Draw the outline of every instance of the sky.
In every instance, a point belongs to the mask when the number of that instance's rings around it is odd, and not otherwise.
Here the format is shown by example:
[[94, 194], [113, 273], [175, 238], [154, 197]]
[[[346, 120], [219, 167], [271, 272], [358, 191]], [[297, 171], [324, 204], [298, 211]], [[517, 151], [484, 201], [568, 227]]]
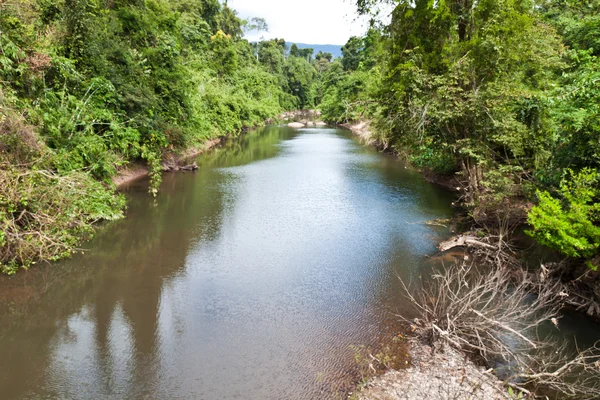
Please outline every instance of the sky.
[[252, 17], [260, 17], [265, 19], [269, 27], [269, 31], [258, 35], [252, 34], [247, 36], [248, 40], [258, 40], [262, 35], [265, 39], [276, 38], [283, 38], [289, 42], [316, 44], [327, 44], [344, 45], [350, 36], [360, 36], [366, 32], [367, 25], [365, 19], [357, 20], [355, 1], [349, 0], [228, 0], [228, 6], [238, 11], [238, 16], [244, 19]]

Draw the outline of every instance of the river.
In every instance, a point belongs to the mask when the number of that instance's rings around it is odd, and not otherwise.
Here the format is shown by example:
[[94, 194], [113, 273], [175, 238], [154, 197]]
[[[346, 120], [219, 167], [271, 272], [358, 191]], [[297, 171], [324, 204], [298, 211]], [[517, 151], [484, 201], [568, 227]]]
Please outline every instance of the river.
[[166, 174], [157, 199], [148, 196], [146, 180], [133, 183], [124, 191], [129, 200], [126, 220], [103, 224], [93, 240], [83, 245], [85, 253], [51, 266], [41, 266], [0, 282], [0, 396], [4, 399], [32, 398], [269, 399], [321, 399], [352, 378], [355, 367], [353, 345], [375, 346], [399, 328], [395, 314], [404, 311], [398, 276], [416, 280], [426, 255], [435, 252], [435, 244], [449, 234], [445, 228], [425, 225], [425, 221], [452, 216], [451, 195], [428, 182], [393, 158], [360, 144], [348, 131], [324, 128], [294, 130], [289, 128], [269, 127], [245, 134], [198, 158], [199, 172]]

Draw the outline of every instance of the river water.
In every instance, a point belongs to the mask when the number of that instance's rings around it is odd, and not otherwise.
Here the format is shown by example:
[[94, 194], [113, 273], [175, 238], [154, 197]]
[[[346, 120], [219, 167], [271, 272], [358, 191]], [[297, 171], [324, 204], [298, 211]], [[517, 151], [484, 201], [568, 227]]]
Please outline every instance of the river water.
[[126, 219], [103, 225], [94, 239], [83, 246], [87, 253], [49, 267], [42, 266], [0, 282], [0, 395], [2, 399], [32, 398], [267, 399], [316, 399], [330, 396], [340, 384], [352, 378], [355, 367], [353, 345], [375, 346], [399, 326], [394, 314], [404, 312], [398, 276], [416, 280], [426, 255], [435, 252], [435, 244], [449, 233], [443, 228], [425, 225], [424, 221], [451, 216], [451, 196], [395, 160], [357, 142], [347, 131], [331, 129], [300, 129], [270, 127], [246, 134], [198, 158], [198, 173], [166, 174], [157, 199], [147, 196], [147, 181], [134, 182], [125, 192], [130, 201]]

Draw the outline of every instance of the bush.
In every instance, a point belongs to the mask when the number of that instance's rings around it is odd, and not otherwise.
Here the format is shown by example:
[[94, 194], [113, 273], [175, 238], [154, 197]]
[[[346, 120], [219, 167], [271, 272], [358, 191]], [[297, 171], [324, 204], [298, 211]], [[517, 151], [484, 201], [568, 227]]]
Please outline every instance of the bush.
[[33, 127], [27, 124], [22, 117], [9, 107], [9, 103], [4, 95], [0, 92], [0, 273], [13, 274], [21, 267], [26, 268], [35, 263], [45, 260], [56, 260], [70, 255], [82, 238], [88, 237], [93, 233], [92, 224], [100, 220], [121, 218], [124, 205], [124, 197], [115, 194], [112, 189], [93, 179], [90, 173], [74, 172], [60, 174], [52, 171], [54, 158], [51, 151], [39, 141]]
[[122, 216], [121, 210], [124, 206], [124, 198], [83, 173], [73, 173], [61, 176], [45, 170], [27, 170], [4, 167], [0, 171], [0, 248], [0, 273], [14, 274], [21, 267], [27, 268], [31, 265], [44, 260], [55, 260], [69, 256], [75, 250], [75, 246], [84, 238], [89, 237], [93, 232], [92, 223], [104, 219], [116, 219]]
[[[587, 168], [577, 173], [567, 169], [566, 177], [562, 180], [558, 194], [562, 199], [556, 198], [546, 191], [537, 191], [539, 204], [533, 208], [529, 214], [528, 220], [533, 229], [526, 232], [542, 244], [559, 251], [567, 256], [579, 258], [590, 258], [597, 254], [600, 244], [600, 204], [598, 200], [600, 193], [598, 186], [599, 173], [595, 170]], [[588, 266], [594, 270], [598, 267], [588, 262]]]

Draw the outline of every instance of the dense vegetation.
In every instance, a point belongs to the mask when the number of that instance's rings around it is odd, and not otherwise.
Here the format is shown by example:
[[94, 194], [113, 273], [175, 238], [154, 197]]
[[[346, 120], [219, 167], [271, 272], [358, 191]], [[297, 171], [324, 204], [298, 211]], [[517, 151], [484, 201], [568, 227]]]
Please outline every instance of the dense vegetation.
[[[343, 59], [334, 62], [323, 79], [321, 110], [328, 121], [370, 120], [372, 129], [381, 145], [395, 152], [404, 153], [413, 164], [440, 176], [456, 178], [463, 201], [477, 221], [484, 223], [492, 216], [516, 217], [528, 214], [529, 234], [540, 242], [566, 255], [584, 261], [594, 270], [600, 265], [600, 175], [600, 0], [534, 0], [401, 0], [390, 2], [383, 0], [357, 0], [359, 12], [374, 16], [372, 27], [364, 37], [350, 39], [343, 49]], [[385, 26], [377, 22], [376, 14], [383, 3], [394, 3], [391, 23]]]
[[319, 75], [311, 49], [288, 56], [284, 40], [272, 40], [254, 44], [242, 39], [244, 30], [264, 31], [267, 27], [262, 19], [240, 20], [234, 11], [215, 0], [14, 0], [0, 3], [0, 272], [11, 274], [36, 262], [64, 257], [73, 251], [80, 239], [91, 232], [91, 223], [103, 219], [120, 218], [124, 200], [115, 193], [109, 179], [133, 161], [148, 163], [151, 173], [151, 191], [156, 194], [160, 178], [161, 162], [166, 154], [197, 146], [216, 136], [239, 133], [243, 128], [259, 125], [284, 110], [312, 107], [317, 99], [313, 82]]

